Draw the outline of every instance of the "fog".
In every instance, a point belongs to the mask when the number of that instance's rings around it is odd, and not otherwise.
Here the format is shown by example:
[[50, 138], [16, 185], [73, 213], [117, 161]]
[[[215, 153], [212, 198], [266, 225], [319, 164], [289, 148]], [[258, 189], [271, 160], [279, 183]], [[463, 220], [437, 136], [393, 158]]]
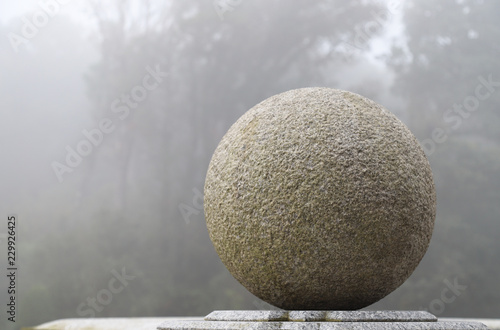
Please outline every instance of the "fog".
[[[429, 159], [435, 177], [438, 205], [434, 234], [428, 252], [413, 275], [400, 288], [368, 309], [427, 310], [440, 317], [500, 317], [500, 239], [500, 113], [500, 2], [479, 0], [433, 1], [263, 1], [221, 0], [199, 1], [109, 1], [27, 0], [0, 3], [0, 176], [0, 232], [2, 273], [7, 271], [7, 216], [16, 215], [16, 323], [9, 321], [7, 310], [9, 279], [3, 275], [0, 280], [0, 329], [18, 329], [57, 319], [81, 317], [202, 316], [216, 309], [258, 309], [273, 308], [247, 292], [225, 269], [209, 240], [202, 209], [203, 184], [211, 155], [229, 126], [251, 107], [270, 96], [293, 88], [323, 86], [354, 91], [383, 105], [404, 122], [418, 138]], [[127, 276], [122, 290], [103, 302], [98, 295], [118, 273]], [[442, 291], [455, 283], [454, 299], [442, 299]], [[97, 306], [88, 302], [97, 297]]]

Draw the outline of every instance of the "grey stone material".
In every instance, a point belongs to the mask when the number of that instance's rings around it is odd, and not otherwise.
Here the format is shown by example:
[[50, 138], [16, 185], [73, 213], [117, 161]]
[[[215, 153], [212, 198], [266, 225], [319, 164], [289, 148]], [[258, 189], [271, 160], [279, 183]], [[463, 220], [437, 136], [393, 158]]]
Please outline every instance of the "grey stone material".
[[[188, 321], [203, 321], [203, 317], [142, 317], [140, 318], [85, 318], [65, 319], [55, 320], [29, 328], [31, 330], [89, 330], [93, 329], [104, 330], [152, 330], [157, 329], [160, 324], [164, 324], [166, 322], [170, 326], [173, 321], [180, 322], [182, 323]], [[446, 319], [446, 321], [462, 321], [468, 323], [472, 321], [484, 323], [490, 329], [496, 329], [500, 330], [500, 319]]]
[[321, 321], [325, 321], [326, 317], [326, 312], [324, 311], [289, 311], [288, 316], [288, 320], [291, 321], [300, 322]]
[[436, 322], [437, 318], [433, 314], [423, 311], [306, 311], [264, 310], [260, 311], [252, 310], [223, 310], [221, 311], [215, 311], [209, 314], [205, 318], [206, 321], [289, 321], [300, 322], [323, 321], [338, 322]]
[[355, 322], [375, 322], [379, 321], [386, 322], [436, 322], [438, 319], [431, 313], [423, 311], [327, 311], [325, 318], [328, 321]]
[[482, 323], [486, 325], [488, 329], [496, 330], [500, 330], [500, 319], [486, 318], [441, 318], [438, 320], [443, 321], [450, 321], [473, 322], [477, 322]]
[[238, 329], [261, 330], [287, 329], [292, 330], [365, 330], [385, 330], [389, 329], [422, 330], [451, 330], [474, 329], [487, 329], [486, 325], [476, 322], [382, 322], [235, 322], [213, 321], [167, 321], [158, 326], [157, 330], [177, 330], [198, 329], [215, 330]]
[[205, 318], [206, 321], [283, 321], [288, 320], [288, 311], [265, 310], [261, 311], [251, 310], [241, 311], [243, 310], [227, 310], [225, 311], [215, 311], [207, 315]]
[[350, 92], [326, 88], [305, 88], [290, 91], [270, 97], [246, 112], [227, 132], [213, 154], [206, 177], [204, 205], [208, 231], [216, 251], [231, 274], [254, 295], [279, 308], [290, 310], [353, 310], [362, 308], [378, 301], [400, 286], [412, 273], [427, 250], [433, 229], [436, 209], [436, 198], [431, 169], [424, 153], [417, 140], [405, 125], [386, 109], [371, 100]]

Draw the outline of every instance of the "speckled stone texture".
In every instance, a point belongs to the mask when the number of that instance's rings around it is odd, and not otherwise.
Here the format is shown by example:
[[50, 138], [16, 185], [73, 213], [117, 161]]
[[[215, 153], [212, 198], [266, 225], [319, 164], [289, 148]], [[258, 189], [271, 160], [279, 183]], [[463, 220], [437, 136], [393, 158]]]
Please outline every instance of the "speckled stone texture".
[[269, 321], [316, 322], [411, 322], [435, 322], [438, 320], [433, 314], [423, 311], [329, 311], [289, 311], [281, 310], [277, 311], [263, 310], [221, 310], [212, 312], [203, 319], [207, 321]]
[[215, 311], [206, 316], [204, 321], [198, 320], [177, 320], [167, 321], [159, 325], [157, 330], [202, 329], [259, 329], [263, 330], [272, 329], [299, 329], [306, 330], [329, 329], [333, 330], [338, 329], [377, 329], [426, 329], [447, 330], [470, 329], [488, 329], [485, 325], [479, 322], [467, 321], [460, 322], [451, 320], [446, 322], [438, 321], [434, 315], [423, 311], [283, 311], [243, 311]]
[[462, 321], [452, 320], [444, 322], [439, 321], [434, 315], [424, 311], [287, 311], [283, 310], [277, 311], [265, 311], [245, 310], [227, 311], [215, 311], [206, 316], [204, 320], [173, 320], [162, 323], [157, 329], [162, 330], [197, 329], [298, 329], [306, 330], [329, 329], [410, 329], [437, 329], [441, 330], [464, 329], [488, 329], [483, 323], [466, 320]]
[[208, 230], [216, 251], [231, 274], [252, 293], [272, 305], [289, 310], [348, 310], [359, 309], [378, 301], [402, 284], [414, 270], [427, 250], [432, 233], [435, 217], [436, 197], [430, 166], [418, 142], [406, 126], [387, 110], [369, 99], [350, 92], [326, 88], [306, 88], [286, 92], [269, 98], [249, 110], [230, 128], [214, 152], [206, 177], [204, 206]]
[[278, 311], [260, 310], [226, 310], [224, 311], [216, 311], [212, 312], [205, 317], [204, 320], [209, 321], [288, 321], [288, 312], [280, 310]]
[[349, 322], [257, 322], [235, 322], [213, 321], [168, 321], [161, 324], [156, 328], [159, 330], [186, 330], [190, 329], [209, 330], [230, 330], [237, 329], [260, 330], [273, 330], [277, 329], [296, 330], [389, 330], [456, 330], [489, 329], [484, 325], [477, 322], [458, 322], [454, 321], [446, 322], [359, 322], [355, 323]]

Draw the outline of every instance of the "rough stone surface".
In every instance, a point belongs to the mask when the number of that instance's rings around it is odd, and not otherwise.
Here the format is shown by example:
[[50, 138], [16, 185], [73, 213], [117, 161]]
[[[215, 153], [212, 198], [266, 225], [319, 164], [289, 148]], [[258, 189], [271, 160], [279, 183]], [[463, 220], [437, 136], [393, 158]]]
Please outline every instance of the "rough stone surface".
[[252, 310], [227, 310], [223, 311], [215, 311], [207, 315], [205, 318], [206, 321], [281, 321], [288, 320], [288, 312], [286, 311], [264, 310], [260, 311]]
[[231, 329], [266, 330], [278, 329], [301, 330], [385, 330], [389, 329], [404, 330], [451, 330], [474, 329], [487, 329], [486, 325], [476, 322], [456, 322], [452, 321], [448, 322], [235, 322], [213, 321], [167, 321], [158, 326], [157, 330], [170, 330], [205, 329], [209, 330], [220, 329], [220, 330]]
[[[143, 330], [166, 329], [187, 329], [186, 321], [190, 324], [195, 321], [196, 326], [200, 327], [203, 323], [203, 318], [199, 317], [164, 317], [160, 318], [91, 318], [63, 319], [52, 321], [28, 329], [39, 330]], [[477, 329], [482, 329], [478, 326], [478, 322], [484, 323], [490, 329], [500, 329], [500, 320], [496, 319], [446, 319], [447, 322], [460, 323], [472, 324], [473, 321]], [[273, 329], [277, 329], [277, 322], [273, 322]], [[261, 325], [265, 322], [261, 322], [260, 329], [266, 329]], [[175, 323], [178, 327], [173, 327]], [[319, 326], [320, 330], [324, 326]], [[226, 327], [220, 329], [229, 329]]]
[[436, 322], [437, 318], [431, 313], [423, 311], [327, 311], [325, 317], [325, 321], [352, 322], [375, 322], [379, 321], [388, 322]]
[[[195, 325], [200, 326], [204, 319], [200, 317], [162, 317], [160, 318], [90, 318], [64, 319], [56, 320], [39, 325], [28, 329], [37, 330], [151, 330], [163, 328], [164, 329], [186, 329], [186, 322], [192, 323], [193, 321], [197, 321]], [[490, 319], [464, 319], [463, 322], [468, 323], [472, 321], [478, 321], [487, 325], [489, 329], [500, 329], [500, 320]], [[446, 321], [457, 323], [458, 319], [446, 319]], [[177, 328], [172, 328], [174, 323], [180, 326]], [[274, 325], [279, 322], [273, 322]], [[265, 329], [262, 325], [260, 328]]]
[[205, 321], [281, 321], [304, 322], [377, 322], [435, 322], [438, 320], [433, 314], [423, 311], [329, 311], [307, 311], [263, 310], [259, 311], [255, 310], [221, 310], [212, 312], [205, 317]]
[[305, 310], [349, 310], [362, 308], [379, 300], [401, 285], [413, 271], [427, 250], [434, 224], [436, 196], [430, 166], [418, 142], [406, 126], [387, 110], [374, 102], [354, 93], [326, 88], [306, 88], [286, 92], [269, 98], [249, 110], [230, 128], [214, 152], [206, 177], [204, 206], [208, 230], [216, 251], [231, 274], [252, 293], [268, 303], [284, 309]]
[[321, 321], [325, 321], [326, 317], [326, 312], [324, 311], [290, 311], [288, 315], [288, 319], [289, 321], [302, 322]]

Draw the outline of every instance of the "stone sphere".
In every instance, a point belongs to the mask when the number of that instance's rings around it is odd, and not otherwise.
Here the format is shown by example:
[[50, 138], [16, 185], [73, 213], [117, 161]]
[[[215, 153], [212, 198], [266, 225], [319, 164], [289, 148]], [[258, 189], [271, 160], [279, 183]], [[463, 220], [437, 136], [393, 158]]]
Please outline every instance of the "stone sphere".
[[230, 273], [255, 296], [282, 309], [295, 310], [351, 310], [363, 308], [383, 298], [402, 284], [416, 268], [428, 248], [434, 226], [436, 199], [431, 169], [422, 148], [407, 127], [385, 108], [366, 98], [350, 92], [327, 88], [305, 88], [286, 92], [270, 97], [252, 108], [234, 123], [216, 148], [209, 166], [204, 189], [204, 204], [207, 227], [215, 249]]

